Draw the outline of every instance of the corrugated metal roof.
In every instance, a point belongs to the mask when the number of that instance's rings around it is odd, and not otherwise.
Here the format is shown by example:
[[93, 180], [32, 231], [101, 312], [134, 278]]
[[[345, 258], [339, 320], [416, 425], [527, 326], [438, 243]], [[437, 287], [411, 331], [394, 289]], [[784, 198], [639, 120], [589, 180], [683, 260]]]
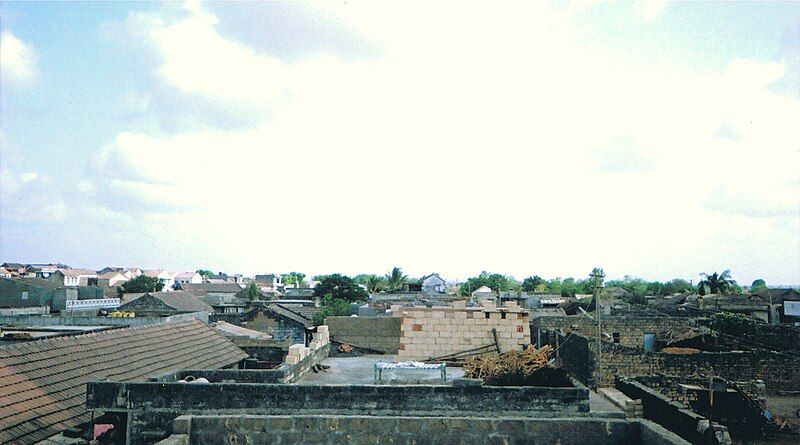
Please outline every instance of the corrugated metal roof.
[[85, 407], [87, 382], [107, 379], [114, 381], [142, 381], [151, 376], [180, 369], [218, 368], [232, 364], [248, 356], [216, 331], [200, 321], [192, 321], [135, 327], [105, 332], [37, 341], [0, 347], [0, 443], [32, 444], [90, 419]]

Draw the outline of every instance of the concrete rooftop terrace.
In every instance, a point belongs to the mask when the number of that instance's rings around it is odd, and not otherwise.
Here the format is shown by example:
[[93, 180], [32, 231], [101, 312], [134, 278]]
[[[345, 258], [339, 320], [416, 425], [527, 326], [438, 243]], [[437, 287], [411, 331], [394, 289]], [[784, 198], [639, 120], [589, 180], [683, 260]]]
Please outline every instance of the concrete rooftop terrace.
[[[376, 362], [398, 362], [397, 355], [364, 355], [356, 357], [328, 357], [320, 363], [331, 367], [326, 372], [321, 370], [317, 373], [310, 372], [303, 376], [296, 384], [303, 385], [374, 384], [373, 367]], [[442, 385], [440, 374], [437, 370], [384, 370], [380, 384], [384, 385], [401, 384]], [[624, 412], [600, 395], [593, 391], [589, 391], [589, 416], [608, 418], [625, 418]], [[452, 384], [452, 379], [463, 377], [463, 370], [459, 367], [447, 367], [447, 384]]]

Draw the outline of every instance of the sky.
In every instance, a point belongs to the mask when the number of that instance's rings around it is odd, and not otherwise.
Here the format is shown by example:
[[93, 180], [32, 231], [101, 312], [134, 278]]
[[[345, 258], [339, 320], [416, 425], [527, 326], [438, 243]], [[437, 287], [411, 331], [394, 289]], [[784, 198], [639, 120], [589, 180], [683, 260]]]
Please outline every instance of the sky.
[[0, 6], [0, 261], [61, 262], [77, 267], [129, 266], [252, 274], [298, 270], [310, 275], [325, 273], [384, 273], [396, 265], [414, 277], [435, 272], [454, 282], [486, 270], [515, 276], [584, 277], [595, 267], [604, 267], [608, 278], [699, 279], [699, 273], [728, 270], [741, 285], [762, 277], [770, 286], [800, 282], [800, 2], [371, 2], [184, 2], [3, 2]]

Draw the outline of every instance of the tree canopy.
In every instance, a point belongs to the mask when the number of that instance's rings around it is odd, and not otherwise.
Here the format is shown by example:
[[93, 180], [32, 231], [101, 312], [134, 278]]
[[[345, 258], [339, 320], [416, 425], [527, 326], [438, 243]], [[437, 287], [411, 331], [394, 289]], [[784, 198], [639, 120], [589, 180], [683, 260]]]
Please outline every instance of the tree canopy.
[[297, 285], [297, 287], [304, 287], [305, 283], [304, 279], [306, 275], [300, 272], [290, 272], [282, 275], [281, 276], [284, 285], [289, 286]]
[[314, 296], [321, 297], [330, 296], [335, 299], [340, 299], [352, 302], [364, 301], [368, 298], [368, 294], [351, 278], [340, 274], [332, 274], [325, 277], [314, 289]]
[[157, 292], [162, 290], [165, 284], [161, 279], [154, 277], [150, 277], [143, 275], [141, 275], [125, 282], [117, 288], [119, 294], [130, 293], [134, 293]]
[[398, 291], [402, 289], [404, 284], [408, 283], [408, 276], [403, 273], [401, 268], [395, 266], [385, 277], [386, 281], [387, 289], [392, 292]]
[[761, 292], [768, 289], [765, 280], [761, 279], [757, 279], [752, 282], [752, 283], [749, 289], [751, 293], [756, 293]]
[[733, 290], [736, 283], [730, 276], [730, 270], [725, 270], [721, 275], [716, 272], [710, 275], [703, 273], [700, 274], [704, 279], [698, 283], [698, 288], [700, 295], [705, 295], [708, 291], [712, 294], [729, 294]]
[[212, 271], [203, 269], [198, 269], [200, 270], [195, 271], [203, 277], [207, 278], [213, 276], [214, 274]]
[[482, 286], [486, 286], [496, 292], [501, 291], [506, 291], [518, 288], [519, 284], [511, 277], [496, 273], [491, 273], [483, 270], [478, 276], [469, 278], [465, 283], [461, 284], [459, 291], [459, 294], [463, 296], [469, 296], [474, 291]]
[[388, 287], [387, 281], [385, 277], [372, 274], [359, 274], [352, 279], [357, 283], [363, 285], [366, 289], [368, 293], [375, 293], [384, 290]]
[[541, 285], [545, 284], [545, 280], [541, 278], [541, 277], [537, 275], [533, 275], [528, 277], [523, 280], [521, 287], [523, 291], [532, 293], [541, 290]]

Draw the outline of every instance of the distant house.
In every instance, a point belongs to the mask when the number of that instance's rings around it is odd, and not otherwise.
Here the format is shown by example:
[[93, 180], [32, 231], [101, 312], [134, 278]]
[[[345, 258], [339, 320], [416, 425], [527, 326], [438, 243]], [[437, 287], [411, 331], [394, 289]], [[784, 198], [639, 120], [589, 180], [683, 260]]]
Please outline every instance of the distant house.
[[311, 330], [314, 326], [310, 314], [318, 309], [311, 307], [304, 307], [300, 305], [270, 304], [265, 305], [262, 303], [244, 313], [234, 314], [213, 314], [209, 317], [209, 321], [224, 321], [255, 330], [268, 333], [274, 340], [288, 340], [294, 343], [307, 343], [311, 337]]
[[163, 269], [154, 269], [152, 270], [146, 270], [141, 273], [144, 275], [153, 278], [157, 278], [164, 283], [163, 291], [171, 291], [175, 284], [174, 275], [168, 271]]
[[3, 267], [0, 267], [0, 277], [5, 278], [10, 278], [13, 276], [11, 271]]
[[48, 276], [47, 278], [63, 284], [64, 286], [69, 287], [96, 285], [98, 284], [98, 276], [95, 271], [87, 269], [58, 269]]
[[422, 278], [422, 291], [428, 293], [445, 293], [446, 282], [437, 273], [433, 273]]
[[107, 272], [98, 276], [98, 286], [109, 287], [113, 287], [121, 284], [131, 279], [119, 272]]
[[769, 322], [771, 310], [769, 302], [759, 295], [749, 294], [720, 295], [714, 294], [710, 294], [697, 297], [697, 303], [699, 309], [717, 312], [730, 312], [743, 314], [760, 319], [765, 322]]
[[213, 293], [199, 297], [205, 302], [209, 304], [213, 308], [215, 313], [220, 314], [232, 314], [243, 313], [248, 311], [249, 301], [238, 297], [234, 294], [213, 294]]
[[241, 292], [242, 288], [238, 285], [233, 283], [217, 283], [207, 282], [205, 283], [179, 283], [175, 286], [176, 290], [187, 291], [199, 296], [213, 294], [223, 295], [221, 294], [235, 295]]
[[129, 311], [144, 316], [160, 316], [173, 315], [178, 313], [199, 312], [213, 313], [214, 309], [200, 298], [189, 293], [176, 291], [177, 292], [156, 292], [140, 294], [124, 294], [122, 298], [122, 304], [117, 308], [121, 311]]
[[314, 293], [314, 288], [285, 288], [283, 294], [283, 298], [288, 299], [292, 299], [309, 300], [313, 299]]
[[[51, 280], [47, 280], [31, 277], [24, 277], [22, 278], [0, 278], [0, 307], [7, 308], [39, 307], [46, 306], [52, 308], [60, 302], [64, 305], [67, 298], [67, 290], [63, 285]], [[71, 298], [77, 299], [77, 290], [71, 289]]]
[[484, 285], [475, 290], [471, 293], [471, 296], [475, 298], [479, 298], [484, 297], [492, 298], [494, 297], [494, 293], [490, 287]]
[[58, 270], [61, 265], [49, 264], [31, 264], [26, 269], [26, 275], [33, 276], [45, 279], [49, 278], [52, 274]]
[[7, 270], [11, 273], [13, 277], [19, 276], [24, 274], [26, 269], [26, 265], [19, 263], [11, 263], [7, 262], [0, 265], [3, 268]]
[[98, 275], [102, 275], [111, 272], [117, 272], [129, 279], [132, 279], [138, 276], [142, 275], [142, 270], [138, 268], [133, 268], [111, 267], [106, 267], [98, 271]]
[[280, 276], [276, 274], [264, 274], [262, 275], [255, 275], [254, 281], [259, 288], [264, 291], [272, 292], [276, 291], [279, 292], [283, 292], [284, 288], [284, 285]]
[[175, 275], [174, 280], [176, 284], [180, 283], [183, 284], [187, 283], [198, 284], [203, 283], [203, 277], [199, 273], [195, 272], [180, 272]]

